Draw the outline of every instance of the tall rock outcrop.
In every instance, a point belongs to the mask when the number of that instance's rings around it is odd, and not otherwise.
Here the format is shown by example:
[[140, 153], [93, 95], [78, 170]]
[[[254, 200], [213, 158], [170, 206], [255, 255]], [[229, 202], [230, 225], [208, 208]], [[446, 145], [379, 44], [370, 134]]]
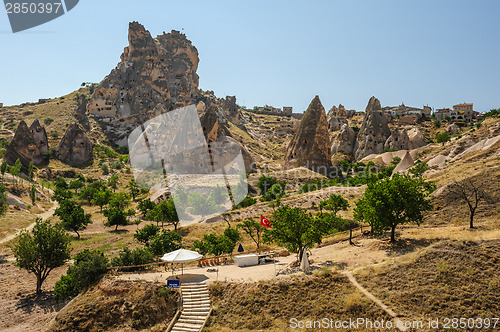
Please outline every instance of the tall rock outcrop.
[[12, 165], [19, 159], [24, 167], [28, 167], [34, 156], [40, 155], [39, 151], [32, 133], [24, 120], [21, 120], [13, 138], [9, 145], [6, 149], [4, 157], [8, 164]]
[[410, 139], [406, 130], [407, 129], [398, 130], [400, 129], [394, 129], [390, 136], [389, 137], [386, 141], [384, 145], [384, 149], [387, 150], [406, 150], [410, 149]]
[[58, 147], [57, 158], [64, 163], [74, 166], [81, 166], [87, 164], [92, 158], [92, 154], [93, 146], [89, 138], [82, 127], [75, 123], [68, 127], [65, 134], [60, 142]]
[[134, 128], [161, 113], [193, 103], [198, 93], [199, 78], [196, 72], [199, 60], [197, 50], [183, 34], [173, 29], [171, 33], [159, 35], [154, 39], [142, 25], [133, 21], [129, 26], [129, 46], [125, 48], [121, 57], [121, 61], [99, 85], [90, 101], [87, 109], [90, 114], [97, 117], [107, 136], [114, 142], [120, 145], [126, 145], [128, 135]]
[[44, 160], [44, 155], [48, 153], [49, 149], [47, 133], [44, 127], [40, 125], [38, 119], [35, 119], [30, 127], [30, 130], [33, 136], [34, 141], [37, 147], [38, 153], [32, 156], [32, 160], [35, 165], [39, 165], [43, 163], [45, 159]]
[[347, 124], [343, 124], [341, 128], [339, 133], [332, 145], [331, 150], [332, 155], [336, 153], [344, 153], [349, 155], [353, 155], [356, 139], [356, 133], [354, 129]]
[[330, 171], [332, 167], [330, 149], [330, 142], [325, 110], [318, 96], [316, 96], [312, 101], [304, 114], [297, 131], [288, 146], [284, 164], [284, 168], [288, 169], [300, 166], [306, 167], [321, 174], [327, 175]]
[[369, 101], [365, 109], [365, 113], [368, 113], [374, 111], [378, 111], [382, 110], [381, 104], [379, 100], [376, 97], [372, 96], [369, 100]]
[[366, 108], [365, 113], [366, 113], [359, 132], [357, 138], [354, 155], [355, 159], [358, 160], [370, 154], [378, 154], [383, 152], [385, 143], [391, 134], [388, 123], [386, 114], [381, 109], [380, 102], [376, 97], [371, 97]]

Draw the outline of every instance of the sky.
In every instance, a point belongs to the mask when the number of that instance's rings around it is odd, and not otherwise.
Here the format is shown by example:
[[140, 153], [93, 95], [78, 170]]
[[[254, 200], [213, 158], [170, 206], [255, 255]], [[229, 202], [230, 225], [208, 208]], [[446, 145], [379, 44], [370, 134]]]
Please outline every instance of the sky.
[[303, 112], [315, 95], [319, 95], [326, 110], [341, 103], [348, 109], [364, 110], [370, 97], [376, 96], [383, 106], [407, 105], [417, 107], [428, 105], [437, 109], [464, 102], [473, 102], [475, 110], [483, 112], [500, 106], [500, 0], [442, 0], [318, 1], [266, 0], [240, 1], [100, 0], [81, 0], [73, 10], [50, 22], [23, 32], [12, 33], [6, 12], [0, 13], [0, 103], [11, 105], [64, 95], [78, 89], [82, 82], [100, 82], [117, 64], [127, 42], [128, 22], [139, 21], [153, 35], [182, 29], [198, 50], [200, 59], [198, 70], [201, 89], [214, 91], [217, 96], [236, 95], [238, 104], [250, 107], [267, 104], [277, 107], [292, 106], [295, 112]]

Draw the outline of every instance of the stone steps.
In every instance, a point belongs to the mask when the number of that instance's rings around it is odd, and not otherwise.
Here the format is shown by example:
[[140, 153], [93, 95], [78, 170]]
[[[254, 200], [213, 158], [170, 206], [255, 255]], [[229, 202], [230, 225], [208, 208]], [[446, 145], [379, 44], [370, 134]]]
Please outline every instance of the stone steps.
[[179, 318], [171, 330], [173, 332], [191, 332], [200, 331], [210, 311], [210, 300], [208, 288], [205, 282], [200, 283], [190, 283], [181, 285], [181, 292], [183, 305], [183, 309]]

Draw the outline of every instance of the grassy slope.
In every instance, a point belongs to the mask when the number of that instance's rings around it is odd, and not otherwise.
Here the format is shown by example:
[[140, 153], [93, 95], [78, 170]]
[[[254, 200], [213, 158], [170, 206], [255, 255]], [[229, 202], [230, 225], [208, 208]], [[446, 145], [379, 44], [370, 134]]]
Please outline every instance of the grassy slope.
[[452, 240], [441, 242], [431, 246], [409, 261], [392, 263], [378, 269], [368, 268], [360, 271], [355, 275], [359, 282], [385, 303], [406, 318], [419, 319], [426, 319], [438, 317], [463, 317], [467, 318], [488, 317], [500, 317], [500, 278], [498, 274], [498, 267], [500, 263], [500, 240], [496, 240], [480, 241]]
[[210, 289], [212, 297], [214, 312], [209, 324], [209, 331], [259, 330], [272, 331], [279, 331], [294, 330], [289, 328], [291, 317], [300, 320], [320, 320], [324, 317], [335, 320], [346, 320], [350, 318], [363, 317], [371, 319], [387, 319], [388, 315], [360, 293], [348, 280], [344, 275], [323, 270], [311, 276], [290, 277], [290, 279], [276, 279], [268, 282], [250, 283], [234, 283], [220, 282], [211, 284]]

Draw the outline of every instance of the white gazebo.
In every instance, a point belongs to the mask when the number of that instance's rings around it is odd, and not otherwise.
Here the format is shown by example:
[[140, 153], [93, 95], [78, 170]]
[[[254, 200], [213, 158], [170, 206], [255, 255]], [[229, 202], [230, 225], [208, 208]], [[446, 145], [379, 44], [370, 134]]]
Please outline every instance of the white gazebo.
[[173, 263], [181, 263], [182, 272], [183, 274], [183, 263], [194, 261], [196, 261], [204, 257], [200, 254], [198, 252], [184, 249], [178, 249], [178, 250], [171, 252], [167, 253], [162, 257], [161, 258], [162, 261]]

